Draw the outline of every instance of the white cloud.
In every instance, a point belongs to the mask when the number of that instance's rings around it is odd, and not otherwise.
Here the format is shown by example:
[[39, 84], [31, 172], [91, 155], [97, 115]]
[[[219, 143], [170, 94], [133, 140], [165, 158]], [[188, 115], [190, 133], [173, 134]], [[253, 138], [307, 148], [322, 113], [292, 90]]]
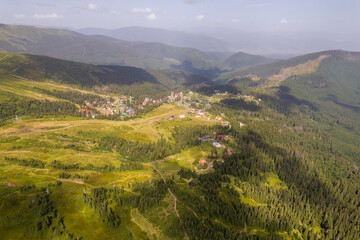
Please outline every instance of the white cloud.
[[280, 23], [283, 24], [287, 24], [288, 22], [286, 18], [282, 18], [284, 19], [281, 19]]
[[120, 14], [120, 12], [114, 11], [109, 12], [114, 15], [119, 16]]
[[231, 21], [234, 23], [238, 23], [239, 22], [238, 19], [232, 19]]
[[152, 10], [153, 9], [147, 8], [134, 8], [129, 12], [136, 14], [150, 14], [151, 16]]
[[88, 10], [95, 11], [99, 10], [98, 5], [93, 3], [89, 3], [87, 7]]
[[148, 15], [147, 18], [149, 20], [158, 20], [158, 18], [155, 13], [152, 13]]
[[24, 14], [14, 14], [14, 17], [17, 18], [24, 18], [27, 16]]
[[37, 19], [59, 19], [64, 17], [60, 15], [57, 14], [57, 13], [54, 13], [50, 14], [36, 14], [32, 16], [32, 18]]
[[204, 19], [206, 17], [203, 15], [200, 15], [196, 16], [196, 19], [199, 20], [199, 21]]

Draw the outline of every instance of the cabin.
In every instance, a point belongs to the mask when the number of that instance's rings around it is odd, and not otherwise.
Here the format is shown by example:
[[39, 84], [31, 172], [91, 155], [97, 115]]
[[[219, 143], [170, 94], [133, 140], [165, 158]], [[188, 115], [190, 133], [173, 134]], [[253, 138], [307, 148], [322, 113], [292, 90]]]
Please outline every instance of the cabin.
[[222, 140], [226, 140], [229, 138], [227, 136], [223, 135], [217, 135], [217, 139]]
[[216, 120], [222, 120], [222, 117], [220, 116], [216, 116]]
[[227, 155], [225, 156], [231, 156], [232, 155], [232, 151], [233, 150], [227, 149], [225, 154]]
[[202, 116], [199, 114], [195, 114], [196, 119], [197, 118], [200, 118]]
[[208, 136], [210, 135], [206, 135], [202, 137], [199, 137], [198, 140], [202, 142], [207, 142], [211, 140], [213, 140]]
[[199, 159], [199, 164], [203, 166], [206, 164], [208, 164], [208, 163], [205, 159], [201, 159], [200, 161]]
[[217, 148], [218, 148], [223, 146], [218, 142], [213, 142], [213, 146]]
[[226, 122], [220, 122], [220, 126], [223, 127], [227, 126], [229, 124]]
[[180, 120], [181, 119], [185, 119], [185, 115], [179, 115]]

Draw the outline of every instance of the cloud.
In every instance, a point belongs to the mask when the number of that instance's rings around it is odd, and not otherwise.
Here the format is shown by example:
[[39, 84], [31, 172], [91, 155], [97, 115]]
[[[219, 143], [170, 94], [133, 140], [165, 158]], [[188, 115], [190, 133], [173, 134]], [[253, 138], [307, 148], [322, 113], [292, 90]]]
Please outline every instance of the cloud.
[[280, 23], [283, 24], [287, 24], [288, 22], [286, 18], [282, 18], [284, 19], [281, 19]]
[[150, 14], [151, 16], [152, 10], [153, 9], [147, 8], [134, 8], [129, 12], [136, 14]]
[[148, 15], [145, 17], [149, 20], [159, 20], [158, 16], [153, 12], [151, 8], [134, 8], [129, 11], [133, 14], [141, 14]]
[[119, 16], [120, 14], [120, 12], [114, 11], [109, 12], [113, 15]]
[[24, 18], [27, 16], [24, 14], [14, 14], [14, 17], [17, 18]]
[[149, 20], [158, 20], [158, 18], [155, 13], [152, 13], [148, 15], [147, 18]]
[[206, 17], [203, 15], [200, 15], [196, 16], [196, 19], [199, 20], [199, 21], [204, 19]]
[[56, 14], [58, 13], [53, 13], [51, 14], [36, 14], [31, 17], [34, 19], [59, 19], [64, 17], [60, 15]]
[[98, 11], [99, 10], [98, 5], [93, 3], [89, 3], [87, 7], [88, 10], [94, 11]]

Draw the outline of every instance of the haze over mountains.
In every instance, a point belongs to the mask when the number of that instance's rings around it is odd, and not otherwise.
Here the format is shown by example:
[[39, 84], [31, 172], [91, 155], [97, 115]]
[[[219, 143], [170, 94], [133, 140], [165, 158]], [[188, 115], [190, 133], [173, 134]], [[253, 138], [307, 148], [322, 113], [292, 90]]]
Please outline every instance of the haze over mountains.
[[111, 37], [128, 41], [157, 42], [180, 47], [195, 48], [202, 51], [226, 51], [231, 49], [230, 45], [227, 42], [202, 34], [191, 33], [182, 31], [167, 30], [158, 28], [154, 28], [138, 27], [128, 27], [111, 30], [109, 29], [94, 28], [90, 28], [75, 30], [74, 31], [89, 35], [103, 35]]
[[196, 48], [202, 51], [229, 51], [233, 52], [242, 51], [247, 53], [258, 54], [276, 58], [287, 58], [308, 53], [322, 51], [332, 49], [340, 49], [352, 51], [360, 51], [360, 34], [356, 32], [352, 34], [339, 34], [328, 32], [315, 32], [307, 31], [293, 32], [271, 31], [255, 32], [257, 31], [244, 31], [236, 29], [226, 28], [191, 28], [182, 31], [178, 31], [155, 28], [137, 27], [123, 27], [125, 28], [112, 29], [90, 28], [74, 30], [75, 31], [89, 35], [104, 35], [124, 40], [133, 41], [159, 42], [170, 45], [184, 47]]
[[119, 65], [155, 69], [179, 68], [194, 73], [208, 76], [219, 72], [221, 68], [240, 68], [268, 62], [274, 60], [242, 53], [233, 55], [228, 52], [203, 52], [194, 48], [176, 47], [157, 42], [131, 42], [100, 35], [93, 35], [89, 36], [67, 30], [47, 28], [39, 28], [27, 26], [3, 25], [0, 26], [0, 49], [10, 52], [36, 54], [49, 56], [62, 59], [94, 64]]

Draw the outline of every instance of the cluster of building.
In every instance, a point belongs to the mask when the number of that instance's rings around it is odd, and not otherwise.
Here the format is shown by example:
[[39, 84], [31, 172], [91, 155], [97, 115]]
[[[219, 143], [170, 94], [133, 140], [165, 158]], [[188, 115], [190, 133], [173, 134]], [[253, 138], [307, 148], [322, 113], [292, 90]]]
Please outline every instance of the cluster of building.
[[164, 102], [164, 99], [163, 98], [155, 99], [150, 98], [146, 97], [142, 103], [138, 105], [138, 109], [144, 109], [144, 107], [148, 105], [149, 106], [153, 106], [155, 104], [159, 104]]
[[86, 115], [86, 117], [90, 117], [91, 116], [93, 118], [97, 117], [96, 116], [96, 114], [95, 113], [91, 113], [91, 111], [87, 109], [84, 108], [81, 110], [82, 114]]

